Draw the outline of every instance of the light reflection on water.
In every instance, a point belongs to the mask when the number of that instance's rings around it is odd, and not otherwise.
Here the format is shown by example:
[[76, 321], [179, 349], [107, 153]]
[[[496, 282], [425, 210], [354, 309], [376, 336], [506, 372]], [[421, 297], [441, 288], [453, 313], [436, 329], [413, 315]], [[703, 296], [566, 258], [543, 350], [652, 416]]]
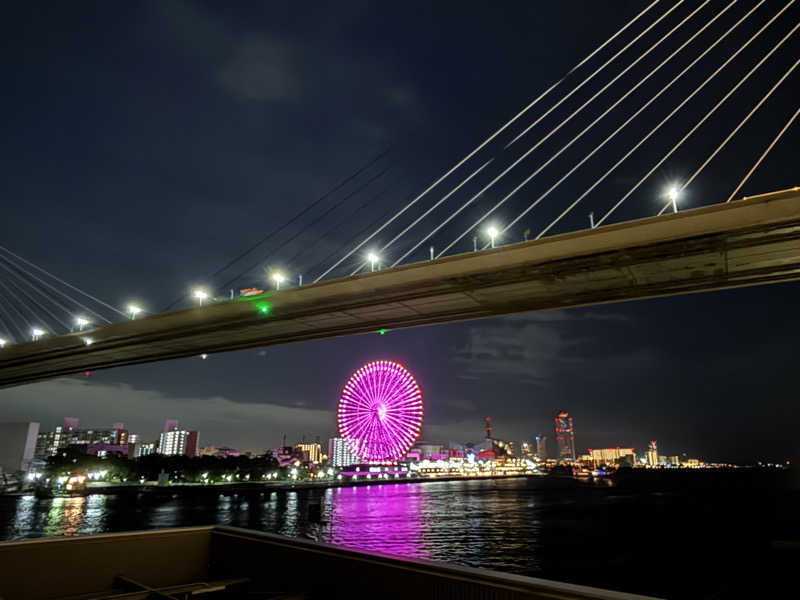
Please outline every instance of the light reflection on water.
[[[32, 496], [0, 497], [0, 540], [212, 524], [216, 523], [317, 540], [357, 549], [507, 571], [655, 595], [669, 595], [670, 587], [686, 589], [675, 572], [665, 579], [658, 569], [679, 554], [689, 564], [714, 558], [728, 566], [751, 559], [756, 545], [746, 537], [762, 529], [757, 519], [741, 520], [752, 500], [740, 495], [646, 494], [576, 486], [552, 488], [547, 481], [533, 480], [434, 482], [307, 490], [269, 491], [222, 495], [207, 490], [204, 495], [144, 494], [38, 499]], [[321, 518], [315, 520], [309, 506], [320, 505]], [[729, 525], [734, 517], [738, 524], [734, 530]]]

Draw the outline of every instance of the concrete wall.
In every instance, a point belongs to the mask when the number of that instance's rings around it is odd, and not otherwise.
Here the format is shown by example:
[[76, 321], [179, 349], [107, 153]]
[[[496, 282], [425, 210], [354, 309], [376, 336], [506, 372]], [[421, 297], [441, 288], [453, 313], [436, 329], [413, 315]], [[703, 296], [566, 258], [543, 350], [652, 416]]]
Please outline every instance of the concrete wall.
[[0, 472], [13, 473], [17, 471], [27, 471], [30, 463], [34, 456], [36, 441], [40, 425], [39, 423], [0, 423]]

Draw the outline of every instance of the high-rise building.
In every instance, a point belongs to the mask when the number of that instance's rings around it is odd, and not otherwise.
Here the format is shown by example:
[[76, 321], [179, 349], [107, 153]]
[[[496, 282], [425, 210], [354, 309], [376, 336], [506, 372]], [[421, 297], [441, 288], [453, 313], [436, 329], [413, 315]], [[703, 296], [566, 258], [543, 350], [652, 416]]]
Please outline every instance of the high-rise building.
[[174, 430], [163, 432], [160, 436], [158, 448], [158, 453], [171, 456], [176, 455], [184, 455], [190, 457], [198, 456], [199, 436], [198, 431]]
[[164, 429], [164, 433], [175, 431], [179, 430], [179, 423], [177, 419], [169, 419], [165, 421]]
[[[603, 465], [613, 465], [618, 464], [622, 461], [626, 461], [634, 464], [636, 460], [635, 452], [635, 448], [625, 448], [618, 447], [614, 448], [594, 449], [589, 449], [589, 453], [593, 462], [598, 466]], [[625, 459], [625, 457], [630, 457], [630, 459]]]
[[655, 466], [659, 464], [659, 460], [657, 444], [657, 440], [653, 440], [648, 443], [647, 459], [647, 463], [651, 466]]
[[39, 427], [39, 423], [31, 422], [21, 423], [0, 423], [0, 473], [15, 473], [21, 471], [27, 471], [34, 457]]
[[576, 456], [575, 448], [573, 420], [566, 411], [561, 411], [556, 416], [554, 420], [555, 435], [557, 443], [559, 460], [575, 460]]
[[296, 444], [295, 449], [300, 452], [301, 452], [305, 461], [309, 461], [315, 463], [321, 462], [322, 458], [322, 446], [318, 443], [303, 443], [299, 444]]
[[69, 432], [74, 431], [79, 429], [79, 418], [75, 417], [64, 417], [62, 431]]
[[58, 451], [72, 447], [86, 449], [89, 445], [96, 444], [118, 445], [120, 438], [120, 432], [115, 429], [73, 429], [67, 430], [60, 426], [53, 432], [42, 432], [37, 435], [35, 457], [39, 459], [45, 459], [50, 456], [54, 456]]
[[328, 455], [330, 463], [335, 467], [343, 467], [359, 463], [357, 455], [353, 453], [344, 439], [339, 437], [329, 439], [328, 446]]
[[537, 457], [541, 460], [545, 460], [548, 458], [547, 451], [547, 443], [546, 445], [547, 438], [546, 436], [536, 435], [536, 451]]

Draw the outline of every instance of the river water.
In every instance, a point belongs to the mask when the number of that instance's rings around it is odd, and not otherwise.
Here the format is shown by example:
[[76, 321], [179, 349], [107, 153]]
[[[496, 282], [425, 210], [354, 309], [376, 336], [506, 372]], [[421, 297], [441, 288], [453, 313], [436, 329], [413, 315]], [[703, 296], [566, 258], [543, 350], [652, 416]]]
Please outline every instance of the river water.
[[[767, 552], [769, 533], [764, 528], [763, 516], [752, 510], [752, 500], [729, 492], [623, 492], [613, 488], [564, 483], [556, 485], [541, 478], [525, 479], [412, 483], [290, 491], [268, 491], [262, 494], [189, 496], [121, 495], [90, 495], [85, 497], [38, 499], [32, 496], [0, 498], [0, 541], [47, 536], [78, 535], [216, 523], [317, 540], [353, 548], [478, 567], [657, 596], [675, 598], [725, 598], [733, 586], [730, 574], [750, 572], [771, 560]], [[322, 522], [309, 521], [308, 505], [322, 503]]]

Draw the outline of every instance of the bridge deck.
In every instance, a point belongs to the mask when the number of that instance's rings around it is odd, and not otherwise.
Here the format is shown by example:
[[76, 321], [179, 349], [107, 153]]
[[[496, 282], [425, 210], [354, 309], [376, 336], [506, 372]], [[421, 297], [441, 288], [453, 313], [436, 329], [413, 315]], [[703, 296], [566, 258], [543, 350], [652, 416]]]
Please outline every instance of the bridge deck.
[[[85, 333], [53, 337], [0, 349], [0, 388], [92, 370], [307, 340], [511, 314], [789, 281], [800, 278], [800, 187], [725, 204], [716, 205], [438, 259], [269, 293], [263, 296], [171, 312], [114, 324]], [[89, 334], [94, 342], [87, 347], [81, 337]]]

